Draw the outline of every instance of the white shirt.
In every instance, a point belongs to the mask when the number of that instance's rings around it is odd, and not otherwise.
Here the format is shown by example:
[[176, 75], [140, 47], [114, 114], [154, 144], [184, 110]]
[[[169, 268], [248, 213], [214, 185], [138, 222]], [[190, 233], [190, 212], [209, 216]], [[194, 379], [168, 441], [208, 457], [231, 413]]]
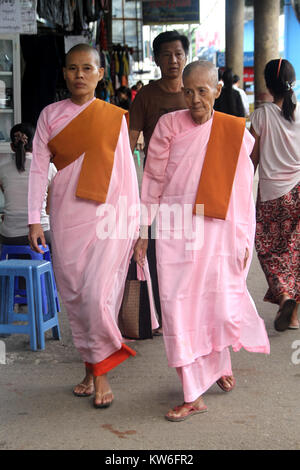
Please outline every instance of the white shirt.
[[263, 201], [276, 199], [288, 193], [300, 180], [300, 105], [298, 102], [295, 112], [295, 121], [290, 122], [283, 117], [281, 113], [281, 109], [273, 103], [265, 103], [251, 114], [251, 123], [256, 133], [260, 138], [259, 183], [261, 200]]
[[[0, 233], [6, 237], [14, 237], [23, 236], [28, 234], [28, 183], [29, 173], [32, 157], [32, 153], [26, 153], [25, 171], [19, 172], [16, 167], [14, 153], [6, 157], [1, 157], [0, 170], [0, 184], [4, 191], [4, 219], [0, 227]], [[41, 213], [41, 223], [44, 231], [50, 230], [49, 217], [46, 213], [47, 197], [48, 193], [46, 191]], [[50, 162], [48, 174], [48, 187], [57, 172], [54, 165]]]
[[245, 112], [245, 116], [248, 116], [249, 114], [249, 104], [247, 95], [243, 89], [239, 88], [237, 84], [235, 84], [234, 83], [233, 88], [239, 92], [241, 97]]

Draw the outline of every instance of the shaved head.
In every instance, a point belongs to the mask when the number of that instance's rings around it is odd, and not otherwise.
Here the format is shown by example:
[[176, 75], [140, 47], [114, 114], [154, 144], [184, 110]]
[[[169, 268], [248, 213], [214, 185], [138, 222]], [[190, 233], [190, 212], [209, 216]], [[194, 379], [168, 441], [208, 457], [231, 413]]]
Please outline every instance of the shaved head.
[[69, 63], [68, 62], [68, 60], [73, 53], [79, 52], [83, 52], [92, 53], [94, 57], [96, 65], [99, 67], [100, 67], [100, 59], [99, 54], [97, 50], [91, 46], [85, 43], [81, 43], [72, 47], [67, 53], [65, 59], [65, 64]]
[[218, 82], [218, 72], [214, 64], [208, 61], [195, 61], [186, 66], [183, 72], [183, 91], [186, 103], [193, 119], [198, 124], [203, 124], [212, 117], [215, 100], [220, 96], [222, 87]]
[[192, 72], [197, 70], [195, 69], [203, 70], [207, 71], [209, 74], [211, 79], [211, 83], [213, 86], [217, 86], [218, 82], [218, 70], [213, 63], [208, 61], [202, 60], [197, 60], [187, 65], [183, 71], [183, 81], [184, 83], [186, 79], [191, 73]]
[[66, 82], [67, 87], [71, 94], [71, 100], [75, 103], [81, 105], [92, 99], [95, 94], [95, 90], [99, 81], [103, 78], [104, 72], [104, 68], [100, 66], [100, 59], [97, 50], [86, 44], [78, 44], [69, 50], [66, 56], [66, 62], [63, 71], [64, 78]]

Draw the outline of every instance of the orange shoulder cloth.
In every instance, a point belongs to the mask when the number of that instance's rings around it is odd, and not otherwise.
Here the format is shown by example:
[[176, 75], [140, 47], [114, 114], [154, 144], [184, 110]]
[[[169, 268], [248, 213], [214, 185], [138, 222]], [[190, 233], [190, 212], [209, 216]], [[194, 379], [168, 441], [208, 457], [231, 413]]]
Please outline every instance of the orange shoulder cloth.
[[210, 136], [200, 178], [194, 209], [194, 214], [202, 212], [197, 210], [197, 204], [204, 204], [204, 215], [208, 217], [216, 218], [225, 220], [229, 204], [235, 174], [245, 129], [245, 119], [236, 117], [215, 111], [214, 114]]
[[85, 153], [81, 169], [76, 192], [76, 196], [82, 198], [104, 203], [106, 199], [112, 171], [114, 159], [114, 155], [118, 140], [123, 116], [127, 112], [122, 109], [98, 99], [95, 99], [58, 134], [54, 138], [49, 141], [48, 146], [53, 156], [52, 161], [58, 170], [61, 170]]

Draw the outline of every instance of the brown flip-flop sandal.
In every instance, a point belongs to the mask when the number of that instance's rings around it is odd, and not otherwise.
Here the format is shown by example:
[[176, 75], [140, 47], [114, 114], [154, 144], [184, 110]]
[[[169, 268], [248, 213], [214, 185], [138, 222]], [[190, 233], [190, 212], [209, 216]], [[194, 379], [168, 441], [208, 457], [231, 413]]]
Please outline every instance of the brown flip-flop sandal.
[[170, 421], [174, 422], [178, 422], [183, 421], [196, 414], [198, 414], [203, 413], [207, 411], [207, 407], [204, 405], [203, 407], [199, 408], [194, 407], [192, 404], [183, 403], [182, 405], [177, 406], [173, 409], [170, 411], [179, 411], [183, 409], [187, 410], [186, 411], [185, 414], [178, 417], [171, 416], [168, 414], [165, 415], [165, 418]]
[[290, 323], [293, 312], [294, 309], [296, 305], [296, 301], [293, 299], [287, 299], [283, 304], [281, 308], [278, 311], [277, 316], [274, 322], [274, 326], [275, 330], [280, 332], [284, 331], [289, 328]]

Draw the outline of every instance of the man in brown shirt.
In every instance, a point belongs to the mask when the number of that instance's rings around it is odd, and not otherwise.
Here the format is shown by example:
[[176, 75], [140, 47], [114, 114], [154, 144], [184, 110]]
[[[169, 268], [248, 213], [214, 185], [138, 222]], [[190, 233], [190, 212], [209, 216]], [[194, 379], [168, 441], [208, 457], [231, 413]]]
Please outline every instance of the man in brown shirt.
[[[187, 56], [189, 48], [189, 42], [186, 36], [179, 34], [176, 30], [164, 32], [158, 35], [153, 42], [153, 48], [154, 58], [161, 71], [161, 78], [148, 84], [142, 88], [136, 96], [130, 108], [130, 128], [129, 132], [130, 142], [132, 152], [134, 151], [140, 132], [143, 132], [145, 144], [145, 161], [146, 161], [149, 142], [155, 127], [160, 117], [164, 114], [182, 109], [187, 109], [182, 90], [182, 72], [187, 60]], [[156, 266], [155, 240], [151, 240], [150, 236], [147, 254], [152, 282], [155, 304], [159, 319], [161, 325], [161, 313]]]
[[186, 36], [181, 35], [176, 31], [168, 31], [158, 35], [153, 42], [153, 50], [155, 61], [161, 71], [161, 78], [148, 84], [142, 88], [136, 96], [130, 107], [130, 129], [129, 133], [132, 152], [134, 150], [139, 135], [142, 130], [145, 142], [145, 156], [147, 156], [147, 150], [151, 136], [159, 119], [163, 114], [182, 109], [186, 109], [182, 88], [182, 72], [186, 63], [189, 46], [189, 42]]

